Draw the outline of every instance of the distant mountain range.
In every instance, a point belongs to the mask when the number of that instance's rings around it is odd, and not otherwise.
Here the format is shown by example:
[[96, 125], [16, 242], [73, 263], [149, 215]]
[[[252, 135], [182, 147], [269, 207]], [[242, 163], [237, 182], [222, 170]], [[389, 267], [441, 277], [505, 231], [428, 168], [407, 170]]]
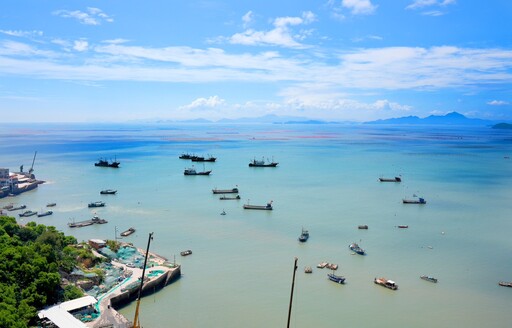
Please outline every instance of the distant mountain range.
[[[477, 126], [492, 126], [501, 123], [510, 125], [511, 122], [503, 123], [504, 121], [489, 120], [474, 118], [469, 118], [457, 112], [452, 112], [445, 115], [433, 115], [423, 118], [415, 116], [411, 116], [378, 120], [366, 122], [362, 124], [377, 124], [382, 125], [386, 124], [393, 125], [454, 125]], [[231, 119], [223, 119], [215, 121], [204, 119], [198, 119], [178, 121], [159, 121], [159, 123], [188, 123], [199, 124], [203, 123], [208, 124], [216, 123], [227, 124], [315, 124], [361, 124], [359, 123], [344, 121], [327, 121], [311, 119], [303, 117], [285, 116], [279, 116], [271, 114], [259, 117]], [[504, 126], [499, 126], [495, 128], [509, 128]]]
[[490, 125], [498, 123], [495, 121], [473, 118], [469, 118], [459, 113], [455, 112], [451, 112], [443, 116], [433, 115], [424, 118], [420, 118], [416, 116], [410, 116], [398, 118], [394, 118], [367, 122], [364, 124], [405, 124], [414, 125], [418, 124], [425, 125], [464, 125], [483, 126]]

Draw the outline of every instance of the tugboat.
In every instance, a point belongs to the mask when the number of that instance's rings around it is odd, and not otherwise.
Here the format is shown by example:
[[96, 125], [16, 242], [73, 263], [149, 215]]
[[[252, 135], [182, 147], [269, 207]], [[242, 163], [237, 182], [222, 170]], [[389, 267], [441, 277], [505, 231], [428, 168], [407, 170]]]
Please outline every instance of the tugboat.
[[262, 210], [273, 210], [273, 209], [272, 205], [273, 201], [270, 201], [270, 202], [263, 206], [261, 205], [254, 205], [244, 204], [243, 207], [245, 209]]
[[394, 281], [386, 279], [387, 278], [374, 278], [374, 283], [390, 289], [393, 290], [397, 290], [398, 288], [398, 286]]
[[249, 167], [275, 167], [279, 164], [276, 162], [266, 162], [262, 159], [263, 160], [258, 160], [254, 159], [249, 163]]
[[393, 178], [379, 178], [379, 181], [382, 182], [400, 182], [402, 181], [400, 177], [395, 177]]
[[106, 161], [108, 160], [102, 159], [100, 158], [97, 163], [93, 164], [96, 166], [101, 167], [106, 167], [119, 168], [120, 162], [119, 162], [116, 160], [115, 160], [111, 162]]
[[302, 231], [301, 234], [298, 238], [299, 241], [301, 242], [305, 242], [307, 241], [309, 237], [309, 233], [308, 230], [304, 230], [302, 227]]
[[97, 202], [92, 202], [88, 204], [89, 209], [90, 208], [99, 207], [103, 207], [107, 204], [105, 202], [99, 201], [95, 201]]
[[438, 279], [430, 276], [424, 275], [420, 276], [421, 279], [431, 282], [436, 283], [438, 282]]
[[349, 245], [349, 248], [354, 252], [360, 255], [365, 255], [365, 250], [360, 247], [359, 246], [357, 243], [353, 243]]
[[330, 273], [328, 274], [327, 275], [329, 280], [330, 280], [337, 283], [342, 284], [345, 282], [346, 278], [342, 276], [335, 275], [334, 273]]

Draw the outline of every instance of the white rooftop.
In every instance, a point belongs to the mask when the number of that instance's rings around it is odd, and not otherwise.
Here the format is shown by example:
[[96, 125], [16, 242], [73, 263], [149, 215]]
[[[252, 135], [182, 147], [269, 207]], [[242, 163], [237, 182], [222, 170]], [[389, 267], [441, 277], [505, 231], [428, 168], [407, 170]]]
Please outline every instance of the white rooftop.
[[77, 309], [91, 305], [96, 303], [98, 301], [93, 297], [88, 295], [80, 298], [58, 304], [48, 308], [44, 310], [39, 311], [38, 315], [40, 319], [45, 318], [49, 319], [56, 325], [61, 328], [86, 328], [87, 326], [79, 320], [72, 316], [69, 312]]

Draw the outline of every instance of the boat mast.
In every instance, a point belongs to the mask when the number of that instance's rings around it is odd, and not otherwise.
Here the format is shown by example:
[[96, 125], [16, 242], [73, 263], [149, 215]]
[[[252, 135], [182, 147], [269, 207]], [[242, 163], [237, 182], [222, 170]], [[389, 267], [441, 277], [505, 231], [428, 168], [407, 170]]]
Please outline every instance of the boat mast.
[[293, 295], [294, 289], [295, 274], [297, 269], [297, 263], [298, 259], [296, 256], [294, 260], [294, 265], [292, 282], [290, 299], [288, 315], [287, 328], [291, 327], [290, 326], [290, 321], [292, 306]]
[[147, 247], [142, 274], [140, 287], [139, 288], [137, 301], [135, 315], [133, 324], [133, 328], [140, 328], [139, 315], [139, 309], [142, 290], [143, 285], [144, 281], [145, 270], [146, 268], [149, 251], [150, 243], [153, 238], [153, 233], [152, 231], [149, 235]]

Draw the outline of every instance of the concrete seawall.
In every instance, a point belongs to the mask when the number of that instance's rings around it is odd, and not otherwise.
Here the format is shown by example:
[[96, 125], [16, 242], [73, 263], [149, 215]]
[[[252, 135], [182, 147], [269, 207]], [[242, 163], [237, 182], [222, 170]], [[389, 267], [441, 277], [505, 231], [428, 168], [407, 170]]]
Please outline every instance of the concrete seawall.
[[[177, 265], [177, 267], [172, 269], [161, 275], [157, 277], [152, 279], [144, 284], [142, 290], [142, 296], [149, 295], [161, 289], [167, 285], [178, 279], [181, 275], [181, 266]], [[139, 287], [122, 292], [111, 298], [110, 301], [111, 306], [117, 309], [137, 299]]]

